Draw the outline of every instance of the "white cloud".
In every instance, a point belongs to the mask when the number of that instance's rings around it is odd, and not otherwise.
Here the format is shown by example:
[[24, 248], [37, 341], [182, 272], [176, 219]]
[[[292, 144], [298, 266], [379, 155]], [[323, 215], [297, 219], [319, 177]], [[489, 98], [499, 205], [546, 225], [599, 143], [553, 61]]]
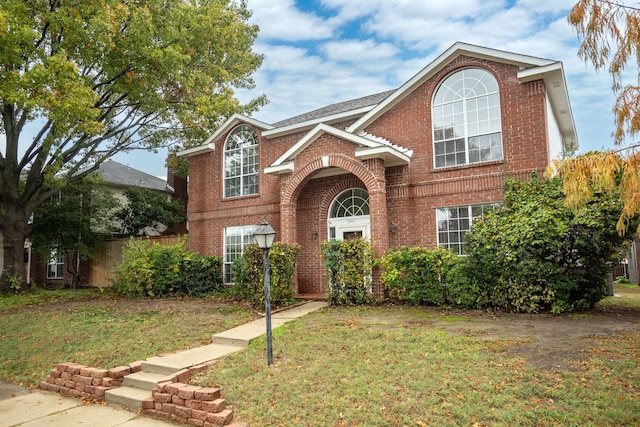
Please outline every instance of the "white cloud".
[[305, 13], [297, 9], [293, 0], [248, 0], [248, 6], [253, 12], [253, 16], [250, 21], [260, 26], [260, 38], [263, 40], [275, 40], [290, 41], [313, 40], [325, 39], [331, 37], [336, 28], [317, 14]]

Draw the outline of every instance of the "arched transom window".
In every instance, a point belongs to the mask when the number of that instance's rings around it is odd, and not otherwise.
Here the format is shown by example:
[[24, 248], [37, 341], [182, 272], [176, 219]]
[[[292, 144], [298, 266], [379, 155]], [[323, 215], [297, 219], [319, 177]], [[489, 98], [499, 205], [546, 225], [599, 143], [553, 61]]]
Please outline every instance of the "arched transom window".
[[332, 204], [329, 215], [330, 218], [337, 218], [357, 216], [369, 215], [369, 199], [367, 191], [362, 189], [354, 188], [355, 189], [346, 190], [337, 197]]
[[228, 136], [225, 144], [224, 157], [224, 197], [235, 197], [249, 195], [258, 193], [258, 173], [259, 169], [258, 154], [258, 137], [256, 132], [251, 126], [245, 125], [240, 125], [232, 130]]
[[444, 80], [435, 93], [432, 104], [433, 137], [435, 164], [436, 168], [498, 160], [503, 159], [499, 93], [497, 81], [489, 72], [478, 68], [467, 68], [454, 73]]

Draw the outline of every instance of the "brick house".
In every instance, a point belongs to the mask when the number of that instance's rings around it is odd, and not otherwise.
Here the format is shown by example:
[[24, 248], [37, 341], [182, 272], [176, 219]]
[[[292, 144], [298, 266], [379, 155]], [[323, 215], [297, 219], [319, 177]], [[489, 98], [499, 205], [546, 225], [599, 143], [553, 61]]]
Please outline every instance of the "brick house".
[[[571, 146], [578, 146], [562, 63], [458, 42], [397, 89], [336, 104], [271, 124], [235, 114], [200, 146], [177, 153], [189, 160], [189, 248], [203, 254], [223, 255], [225, 259], [225, 281], [232, 282], [231, 263], [251, 240], [252, 226], [265, 218], [278, 233], [277, 240], [301, 244], [296, 280], [299, 297], [325, 295], [326, 280], [320, 255], [321, 242], [328, 239], [343, 239], [360, 236], [371, 239], [376, 256], [382, 256], [390, 248], [402, 246], [446, 247], [463, 254], [463, 235], [475, 219], [502, 200], [505, 177], [528, 177], [532, 171], [543, 172], [550, 161]], [[374, 280], [374, 293], [382, 294], [381, 284]]]

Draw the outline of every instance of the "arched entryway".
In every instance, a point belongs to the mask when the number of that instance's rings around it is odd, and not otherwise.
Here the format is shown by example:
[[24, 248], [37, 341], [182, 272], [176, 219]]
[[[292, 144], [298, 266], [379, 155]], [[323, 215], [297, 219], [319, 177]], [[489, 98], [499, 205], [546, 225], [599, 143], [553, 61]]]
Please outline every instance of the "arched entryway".
[[341, 193], [334, 199], [328, 212], [327, 225], [327, 235], [329, 240], [343, 240], [355, 238], [363, 238], [370, 239], [370, 209], [368, 192], [360, 188], [351, 188]]

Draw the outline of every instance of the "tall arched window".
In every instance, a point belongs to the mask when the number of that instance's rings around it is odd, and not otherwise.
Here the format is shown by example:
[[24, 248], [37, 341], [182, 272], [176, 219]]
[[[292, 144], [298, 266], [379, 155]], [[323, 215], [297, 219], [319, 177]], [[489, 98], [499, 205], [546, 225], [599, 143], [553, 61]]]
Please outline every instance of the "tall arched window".
[[501, 121], [499, 93], [497, 81], [489, 72], [478, 68], [468, 68], [456, 72], [445, 79], [435, 93], [432, 104], [433, 137], [435, 168], [497, 160], [503, 159], [501, 131]]
[[258, 157], [258, 137], [256, 132], [251, 126], [245, 125], [240, 125], [232, 130], [228, 136], [225, 144], [224, 157], [224, 166], [225, 170], [224, 179], [224, 197], [235, 197], [249, 195], [258, 193], [258, 170], [259, 166]]

